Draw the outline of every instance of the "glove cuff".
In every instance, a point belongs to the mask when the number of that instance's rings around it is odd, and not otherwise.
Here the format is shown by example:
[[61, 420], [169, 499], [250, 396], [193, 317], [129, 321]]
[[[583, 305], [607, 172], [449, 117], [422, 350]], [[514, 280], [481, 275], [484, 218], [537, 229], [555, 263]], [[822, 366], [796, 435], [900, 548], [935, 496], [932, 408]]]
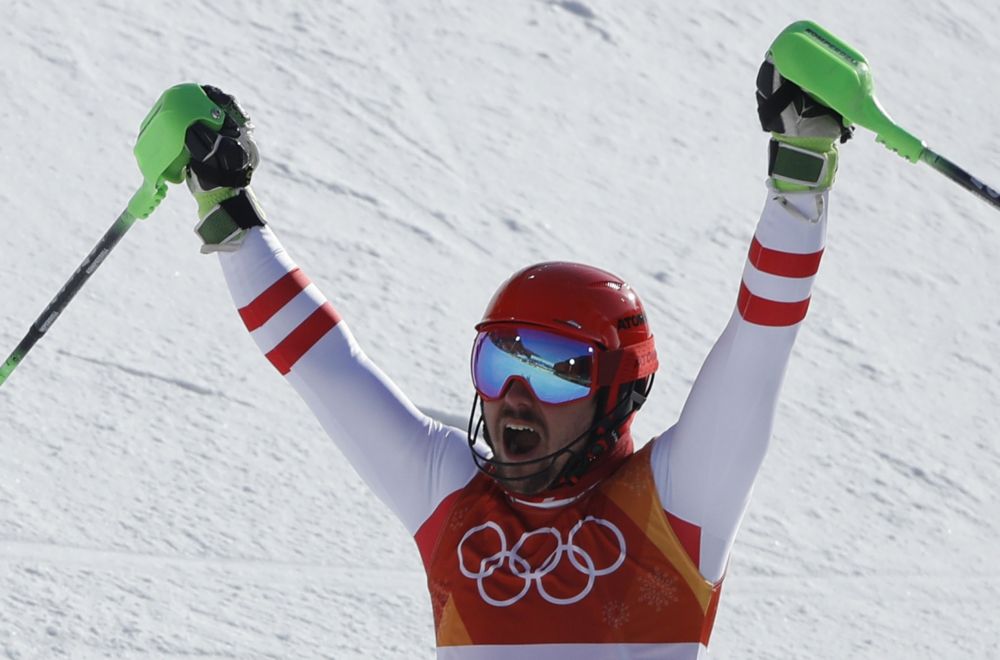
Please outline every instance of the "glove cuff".
[[209, 190], [202, 190], [199, 185], [197, 191], [194, 187], [189, 185], [198, 207], [197, 213], [200, 220], [204, 221], [211, 212], [224, 201], [236, 197], [239, 193], [239, 188], [219, 187], [213, 188]]
[[829, 189], [834, 182], [839, 159], [836, 139], [827, 137], [809, 137], [791, 136], [773, 133], [769, 148], [768, 171], [770, 181], [775, 189], [782, 192], [813, 191]]
[[[249, 188], [232, 189], [226, 188], [214, 190], [199, 197], [199, 215], [203, 218], [194, 229], [204, 243], [201, 253], [209, 253], [219, 251], [234, 251], [240, 247], [250, 229], [255, 226], [264, 226], [266, 222], [264, 215], [255, 197]], [[202, 215], [203, 204], [213, 199], [217, 201]]]

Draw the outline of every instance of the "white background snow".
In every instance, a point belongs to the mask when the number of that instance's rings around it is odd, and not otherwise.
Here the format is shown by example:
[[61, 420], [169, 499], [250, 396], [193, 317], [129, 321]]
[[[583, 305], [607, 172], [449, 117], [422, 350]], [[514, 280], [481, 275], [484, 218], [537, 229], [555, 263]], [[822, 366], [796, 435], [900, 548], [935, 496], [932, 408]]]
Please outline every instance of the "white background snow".
[[[644, 298], [664, 364], [652, 399], [636, 421], [637, 438], [648, 439], [674, 422], [698, 368], [732, 311], [747, 248], [764, 196], [766, 136], [758, 130], [753, 94], [756, 67], [773, 37], [793, 19], [813, 18], [867, 54], [882, 104], [906, 127], [985, 180], [999, 185], [1000, 6], [993, 2], [684, 2], [585, 0], [140, 3], [0, 0], [0, 351], [4, 357], [121, 210], [140, 180], [131, 152], [138, 125], [163, 89], [182, 81], [211, 82], [237, 95], [254, 119], [264, 160], [253, 185], [286, 247], [336, 305], [370, 354], [422, 409], [460, 426], [472, 401], [467, 362], [473, 326], [495, 287], [516, 268], [543, 259], [571, 259], [606, 267], [631, 281]], [[137, 225], [0, 392], [0, 655], [9, 658], [430, 658], [434, 647], [430, 607], [414, 542], [365, 488], [295, 395], [256, 350], [233, 310], [215, 258], [198, 254], [193, 201], [176, 187], [153, 217]], [[1000, 658], [1000, 486], [1000, 214], [926, 167], [907, 164], [861, 131], [844, 148], [823, 267], [785, 382], [771, 449], [734, 551], [711, 649], [716, 658]]]

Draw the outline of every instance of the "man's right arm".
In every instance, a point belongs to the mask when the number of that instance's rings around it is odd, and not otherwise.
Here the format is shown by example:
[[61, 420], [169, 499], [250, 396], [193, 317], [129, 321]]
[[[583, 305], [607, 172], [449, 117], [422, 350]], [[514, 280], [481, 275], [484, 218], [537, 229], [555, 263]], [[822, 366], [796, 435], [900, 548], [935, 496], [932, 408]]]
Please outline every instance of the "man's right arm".
[[[202, 252], [217, 252], [239, 315], [260, 350], [301, 396], [333, 440], [374, 493], [395, 512], [411, 534], [417, 534], [448, 497], [476, 474], [463, 433], [423, 415], [365, 355], [337, 311], [288, 255], [268, 225], [248, 185], [259, 158], [248, 117], [232, 97], [215, 88], [204, 87], [206, 94], [224, 111], [225, 121], [219, 131], [198, 123], [188, 130], [186, 144], [189, 152], [188, 185], [198, 203], [200, 222], [196, 230], [205, 243]], [[426, 528], [418, 536], [418, 544], [427, 533]]]
[[374, 493], [394, 511], [413, 535], [447, 495], [463, 486], [475, 473], [464, 434], [423, 414], [365, 354], [333, 306], [287, 254], [269, 227], [252, 228], [237, 251], [219, 253], [226, 280], [241, 318], [259, 349], [300, 395], [331, 438]]

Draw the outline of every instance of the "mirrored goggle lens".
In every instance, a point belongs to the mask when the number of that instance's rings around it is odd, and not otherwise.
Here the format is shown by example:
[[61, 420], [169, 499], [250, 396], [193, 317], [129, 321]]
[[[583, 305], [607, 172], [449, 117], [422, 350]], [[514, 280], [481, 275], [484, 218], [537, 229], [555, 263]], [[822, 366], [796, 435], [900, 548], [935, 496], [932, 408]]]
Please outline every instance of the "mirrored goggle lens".
[[583, 398], [589, 395], [593, 390], [595, 349], [592, 345], [545, 331], [527, 328], [495, 328], [478, 334], [474, 348], [472, 365], [474, 385], [481, 396], [488, 399], [499, 398], [511, 377], [521, 377], [527, 382], [540, 400], [547, 403], [563, 403]]

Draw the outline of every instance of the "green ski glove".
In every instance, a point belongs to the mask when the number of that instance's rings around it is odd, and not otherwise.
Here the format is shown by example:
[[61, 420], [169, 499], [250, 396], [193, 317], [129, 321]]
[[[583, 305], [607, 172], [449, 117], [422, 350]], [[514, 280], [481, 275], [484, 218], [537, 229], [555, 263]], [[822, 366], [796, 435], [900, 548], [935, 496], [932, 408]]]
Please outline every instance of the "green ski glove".
[[199, 223], [195, 229], [204, 242], [201, 252], [237, 251], [251, 227], [265, 225], [264, 216], [249, 186], [253, 172], [259, 163], [258, 149], [252, 135], [253, 127], [247, 115], [232, 96], [212, 86], [203, 86], [206, 95], [224, 111], [225, 115], [222, 127], [217, 131], [202, 123], [193, 124], [186, 133], [185, 145], [191, 155], [186, 174], [188, 186], [198, 205]]
[[784, 192], [825, 190], [831, 186], [835, 178], [838, 164], [837, 141], [846, 142], [853, 135], [853, 126], [845, 124], [844, 118], [834, 110], [824, 105], [793, 82], [783, 77], [774, 65], [769, 51], [758, 72], [756, 92], [759, 118], [763, 130], [771, 132], [768, 172], [771, 184], [778, 190]]

